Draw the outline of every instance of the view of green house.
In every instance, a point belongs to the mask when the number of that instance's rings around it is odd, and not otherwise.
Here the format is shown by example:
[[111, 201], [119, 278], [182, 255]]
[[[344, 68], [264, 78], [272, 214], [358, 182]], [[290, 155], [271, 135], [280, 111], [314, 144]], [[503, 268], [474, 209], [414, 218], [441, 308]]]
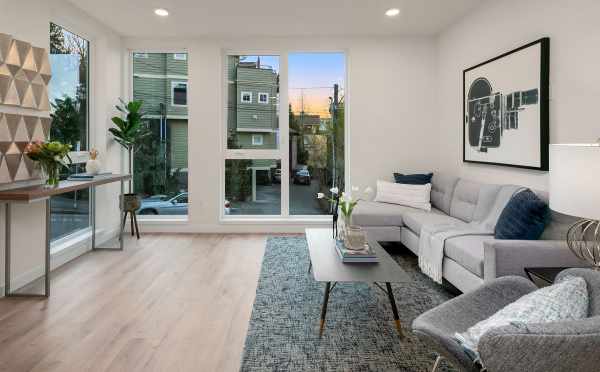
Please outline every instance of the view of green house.
[[151, 133], [141, 145], [135, 156], [134, 166], [136, 171], [134, 182], [136, 191], [145, 195], [170, 194], [187, 191], [188, 153], [188, 102], [187, 97], [188, 75], [187, 53], [133, 53], [133, 98], [144, 102], [143, 109], [147, 123], [147, 128]]

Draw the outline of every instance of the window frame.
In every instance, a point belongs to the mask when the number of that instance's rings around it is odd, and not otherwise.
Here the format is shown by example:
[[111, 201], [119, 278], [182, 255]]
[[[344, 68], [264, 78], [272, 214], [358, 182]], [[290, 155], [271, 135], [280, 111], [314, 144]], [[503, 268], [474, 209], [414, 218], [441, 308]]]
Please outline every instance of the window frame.
[[148, 53], [141, 53], [137, 52], [133, 54], [134, 59], [135, 58], [144, 59], [148, 59], [149, 57]]
[[[221, 143], [222, 153], [220, 161], [220, 201], [225, 201], [225, 161], [232, 159], [259, 160], [263, 159], [280, 161], [282, 165], [280, 169], [282, 181], [290, 179], [291, 170], [282, 164], [289, 164], [289, 149], [288, 76], [288, 55], [295, 53], [343, 53], [345, 64], [344, 80], [345, 85], [344, 136], [345, 160], [344, 164], [345, 184], [350, 186], [350, 169], [348, 165], [350, 161], [350, 149], [349, 142], [351, 127], [349, 119], [349, 104], [350, 100], [348, 92], [349, 82], [349, 53], [347, 49], [326, 48], [321, 50], [276, 49], [272, 50], [234, 49], [221, 49], [221, 56], [221, 126]], [[278, 147], [274, 149], [229, 149], [227, 145], [228, 126], [227, 117], [228, 88], [227, 63], [227, 56], [279, 56], [279, 120]], [[315, 223], [319, 225], [332, 219], [331, 215], [290, 215], [289, 204], [290, 191], [288, 182], [281, 182], [281, 211], [279, 215], [226, 215], [224, 208], [220, 204], [219, 211], [219, 222], [223, 224], [288, 223]]]
[[[48, 21], [48, 29], [51, 23], [72, 34], [86, 41], [88, 51], [86, 62], [87, 63], [86, 76], [87, 81], [86, 102], [87, 102], [86, 113], [85, 137], [87, 150], [71, 151], [68, 153], [73, 165], [84, 164], [89, 158], [89, 150], [97, 146], [95, 144], [97, 136], [91, 129], [96, 127], [93, 124], [95, 112], [95, 102], [92, 98], [95, 87], [95, 79], [96, 75], [95, 66], [95, 38], [88, 33], [80, 29], [68, 19], [60, 16], [55, 16]], [[92, 226], [91, 205], [91, 197], [88, 201], [88, 226], [74, 231], [71, 233], [50, 242], [52, 255], [69, 246], [69, 242], [76, 240], [83, 235], [90, 234]], [[51, 38], [48, 33], [48, 40]], [[61, 247], [58, 251], [56, 247]]]
[[[253, 98], [253, 92], [245, 91], [241, 91], [240, 94], [240, 102], [244, 104], [252, 104]], [[249, 96], [249, 101], [245, 101], [244, 98], [245, 94]]]
[[[269, 104], [270, 94], [268, 93], [263, 92], [259, 92], [258, 95], [258, 104]], [[264, 95], [266, 96], [266, 100], [264, 102], [261, 100], [261, 96], [262, 96]]]
[[[171, 106], [178, 107], [188, 107], [188, 81], [171, 81]], [[186, 93], [185, 92], [186, 100], [186, 104], [176, 104], [175, 101], [175, 89], [177, 85], [179, 85], [180, 84], [185, 85]]]

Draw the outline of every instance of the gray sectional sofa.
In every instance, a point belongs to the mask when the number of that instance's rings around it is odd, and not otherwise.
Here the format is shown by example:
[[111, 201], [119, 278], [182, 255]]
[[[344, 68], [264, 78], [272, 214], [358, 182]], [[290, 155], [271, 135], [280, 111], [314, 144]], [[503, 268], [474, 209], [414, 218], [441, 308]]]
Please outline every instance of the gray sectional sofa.
[[[456, 237], [447, 240], [444, 248], [443, 277], [462, 292], [469, 292], [484, 283], [498, 277], [509, 275], [525, 276], [524, 267], [532, 267], [583, 266], [581, 262], [570, 252], [565, 241], [566, 231], [575, 218], [552, 212], [550, 222], [539, 240], [499, 240], [489, 235]], [[433, 209], [429, 212], [409, 207], [392, 204], [368, 201], [361, 201], [355, 208], [353, 215], [353, 223], [363, 227], [377, 241], [398, 241], [410, 249], [414, 254], [418, 255], [420, 230], [422, 225], [444, 223], [465, 224], [481, 216], [486, 216], [492, 207], [500, 185], [479, 183], [443, 174], [435, 174], [432, 180], [431, 202]], [[547, 193], [534, 191], [543, 199], [547, 201]]]

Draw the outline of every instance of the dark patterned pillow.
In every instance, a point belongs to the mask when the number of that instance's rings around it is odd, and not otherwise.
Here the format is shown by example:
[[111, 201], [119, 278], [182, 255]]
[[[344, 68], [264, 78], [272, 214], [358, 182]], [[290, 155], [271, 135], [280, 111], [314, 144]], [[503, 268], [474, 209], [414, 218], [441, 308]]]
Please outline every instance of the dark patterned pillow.
[[495, 232], [495, 239], [526, 240], [537, 240], [542, 234], [549, 220], [549, 209], [546, 203], [540, 199], [535, 193], [528, 189], [526, 189], [514, 195], [505, 207], [500, 216], [496, 225]]
[[394, 173], [394, 178], [396, 183], [404, 184], [423, 185], [430, 183], [433, 175], [433, 173], [423, 174], [416, 174], [406, 175], [399, 173]]

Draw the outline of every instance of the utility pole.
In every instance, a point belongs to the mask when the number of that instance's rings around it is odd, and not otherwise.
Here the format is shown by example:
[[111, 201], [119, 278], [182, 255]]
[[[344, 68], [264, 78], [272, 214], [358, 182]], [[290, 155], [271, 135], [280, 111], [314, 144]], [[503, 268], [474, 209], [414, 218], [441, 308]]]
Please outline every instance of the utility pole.
[[334, 88], [333, 102], [331, 111], [332, 121], [332, 168], [333, 166], [332, 174], [332, 183], [334, 187], [340, 186], [335, 184], [337, 177], [336, 152], [336, 141], [335, 143], [336, 132], [337, 110], [339, 98], [339, 88], [338, 84], [334, 84], [333, 88]]

